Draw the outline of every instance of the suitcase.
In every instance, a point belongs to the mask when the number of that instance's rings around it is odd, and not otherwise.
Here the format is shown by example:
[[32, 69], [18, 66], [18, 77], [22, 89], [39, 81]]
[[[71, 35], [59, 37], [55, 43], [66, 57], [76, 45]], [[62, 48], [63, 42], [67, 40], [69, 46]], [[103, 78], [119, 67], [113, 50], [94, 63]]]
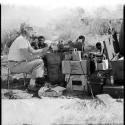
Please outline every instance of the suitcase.
[[113, 86], [109, 85], [111, 86], [108, 85], [107, 86], [103, 86], [103, 93], [108, 94], [114, 98], [124, 98], [124, 86]]

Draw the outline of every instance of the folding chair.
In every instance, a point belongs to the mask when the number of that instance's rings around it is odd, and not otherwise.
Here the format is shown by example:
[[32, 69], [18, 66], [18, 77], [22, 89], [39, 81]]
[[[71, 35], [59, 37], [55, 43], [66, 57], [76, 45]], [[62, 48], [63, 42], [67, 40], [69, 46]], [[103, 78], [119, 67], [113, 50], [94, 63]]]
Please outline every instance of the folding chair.
[[[11, 75], [22, 74], [22, 73], [11, 72], [10, 68], [9, 67], [7, 63], [7, 71], [8, 69], [7, 74], [7, 82], [8, 90], [10, 90], [10, 77]], [[24, 82], [24, 86], [26, 86], [26, 83], [27, 73], [23, 73]]]

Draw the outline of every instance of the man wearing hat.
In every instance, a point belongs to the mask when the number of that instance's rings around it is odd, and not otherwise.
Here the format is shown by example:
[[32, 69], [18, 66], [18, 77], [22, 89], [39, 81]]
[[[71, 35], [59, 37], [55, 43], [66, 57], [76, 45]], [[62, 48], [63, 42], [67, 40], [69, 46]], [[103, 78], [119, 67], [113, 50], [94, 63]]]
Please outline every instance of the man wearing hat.
[[35, 82], [37, 77], [43, 77], [44, 71], [44, 65], [43, 60], [39, 58], [40, 55], [41, 57], [43, 53], [48, 52], [46, 51], [50, 48], [48, 47], [46, 47], [42, 49], [38, 49], [36, 50], [31, 47], [29, 40], [30, 37], [33, 29], [32, 28], [32, 27], [27, 26], [23, 24], [22, 24], [20, 28], [20, 36], [16, 38], [10, 47], [8, 57], [10, 71], [16, 73], [26, 73], [31, 74], [30, 84], [29, 84], [28, 88], [31, 90], [35, 90], [37, 89], [36, 84]]

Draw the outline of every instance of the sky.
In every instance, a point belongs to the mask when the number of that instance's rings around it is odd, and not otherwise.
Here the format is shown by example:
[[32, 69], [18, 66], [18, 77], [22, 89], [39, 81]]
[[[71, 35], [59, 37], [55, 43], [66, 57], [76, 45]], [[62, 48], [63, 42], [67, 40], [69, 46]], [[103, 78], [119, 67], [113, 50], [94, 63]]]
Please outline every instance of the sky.
[[21, 22], [25, 21], [28, 23], [30, 23], [39, 26], [45, 26], [53, 20], [56, 19], [56, 20], [60, 19], [66, 15], [68, 15], [69, 10], [67, 9], [71, 8], [74, 8], [79, 7], [83, 8], [87, 11], [92, 13], [92, 12], [94, 13], [93, 9], [95, 8], [104, 7], [102, 6], [106, 7], [111, 10], [115, 10], [119, 4], [122, 5], [123, 5], [125, 0], [0, 0], [0, 2], [2, 5], [2, 28], [6, 28], [17, 27], [17, 23], [18, 24]]
[[20, 5], [18, 6], [22, 5], [31, 6], [40, 7], [44, 9], [49, 10], [62, 7], [69, 7], [67, 8], [71, 7], [69, 8], [76, 7], [84, 7], [85, 9], [89, 9], [95, 7], [104, 6], [108, 6], [112, 9], [113, 9], [117, 6], [116, 5], [120, 4], [124, 4], [125, 3], [124, 0], [0, 0], [0, 3], [5, 4], [9, 4]]
[[[1, 6], [2, 4], [1, 20], [2, 34], [3, 34], [12, 30], [15, 29], [19, 28], [20, 24], [23, 22], [27, 22], [27, 23], [38, 27], [42, 29], [43, 30], [39, 32], [46, 32], [47, 27], [49, 26], [49, 30], [51, 25], [52, 29], [58, 24], [59, 25], [64, 25], [65, 19], [63, 22], [64, 17], [72, 18], [72, 16], [76, 16], [74, 15], [78, 13], [73, 9], [76, 8], [83, 8], [87, 13], [87, 17], [89, 14], [89, 18], [90, 17], [94, 15], [95, 17], [96, 13], [94, 10], [95, 9], [102, 8], [101, 12], [103, 12], [102, 16], [106, 15], [106, 17], [110, 17], [112, 15], [115, 17], [122, 17], [122, 11], [118, 12], [116, 11], [118, 7], [118, 5], [125, 5], [125, 0], [0, 0]], [[109, 10], [104, 12], [103, 8], [109, 8], [107, 9]], [[47, 30], [48, 32], [48, 34], [53, 34], [52, 33]], [[59, 35], [55, 33], [55, 36]], [[75, 23], [71, 24], [74, 25], [74, 24]], [[100, 9], [99, 12], [100, 14]]]

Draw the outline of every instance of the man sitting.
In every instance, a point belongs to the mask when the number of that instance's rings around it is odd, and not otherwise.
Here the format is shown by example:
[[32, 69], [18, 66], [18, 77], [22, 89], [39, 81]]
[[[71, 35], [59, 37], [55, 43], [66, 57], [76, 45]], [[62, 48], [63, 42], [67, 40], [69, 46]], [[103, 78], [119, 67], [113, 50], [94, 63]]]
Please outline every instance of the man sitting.
[[38, 57], [43, 55], [42, 54], [48, 51], [49, 47], [46, 47], [42, 49], [38, 49], [36, 50], [32, 48], [29, 41], [28, 41], [31, 34], [32, 29], [30, 27], [23, 25], [21, 25], [20, 29], [21, 31], [20, 36], [16, 38], [10, 47], [9, 52], [8, 58], [10, 71], [14, 73], [26, 73], [31, 74], [30, 84], [29, 84], [28, 88], [35, 91], [37, 90], [36, 83], [36, 81], [35, 83], [37, 77], [43, 77], [44, 71], [44, 65], [43, 60]]

